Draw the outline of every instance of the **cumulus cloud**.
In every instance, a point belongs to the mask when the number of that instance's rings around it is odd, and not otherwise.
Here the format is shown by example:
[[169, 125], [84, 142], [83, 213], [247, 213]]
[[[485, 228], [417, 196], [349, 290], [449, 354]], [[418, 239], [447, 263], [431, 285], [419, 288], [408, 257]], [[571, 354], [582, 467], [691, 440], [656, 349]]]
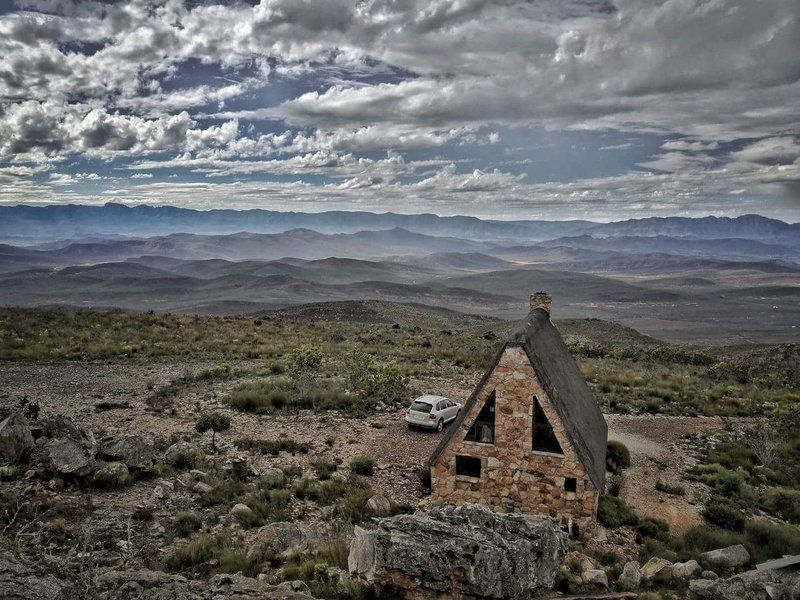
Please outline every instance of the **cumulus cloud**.
[[[487, 1], [373, 0], [266, 0], [228, 3], [175, 0], [105, 3], [82, 0], [67, 3], [31, 0], [18, 10], [0, 15], [0, 179], [3, 199], [38, 193], [42, 200], [82, 198], [80, 189], [92, 181], [62, 167], [69, 157], [121, 162], [132, 180], [144, 179], [149, 170], [170, 167], [199, 178], [241, 177], [239, 184], [200, 182], [197, 193], [231, 191], [231, 198], [263, 198], [266, 188], [288, 203], [291, 193], [320, 202], [426, 203], [447, 210], [459, 202], [473, 211], [489, 200], [521, 212], [569, 203], [580, 214], [629, 199], [631, 209], [658, 211], [666, 207], [719, 208], [709, 198], [724, 197], [742, 207], [747, 197], [768, 198], [771, 191], [796, 185], [800, 153], [795, 133], [800, 119], [800, 27], [795, 0], [597, 0]], [[533, 159], [503, 155], [508, 140], [533, 127], [550, 131], [621, 131], [658, 136], [659, 151], [626, 174], [587, 179], [578, 171], [570, 182], [540, 184], [495, 167], [531, 167]], [[189, 187], [136, 181], [105, 191], [137, 203], [166, 190], [191, 203]], [[323, 176], [324, 182], [273, 185], [246, 179], [270, 176]], [[502, 157], [479, 169], [456, 162], [471, 150], [484, 157], [493, 150]], [[602, 151], [639, 149], [639, 142], [599, 146]], [[58, 172], [41, 184], [35, 178], [56, 165]], [[438, 148], [436, 159], [420, 160], [418, 152]], [[610, 162], [630, 153], [604, 153]]]

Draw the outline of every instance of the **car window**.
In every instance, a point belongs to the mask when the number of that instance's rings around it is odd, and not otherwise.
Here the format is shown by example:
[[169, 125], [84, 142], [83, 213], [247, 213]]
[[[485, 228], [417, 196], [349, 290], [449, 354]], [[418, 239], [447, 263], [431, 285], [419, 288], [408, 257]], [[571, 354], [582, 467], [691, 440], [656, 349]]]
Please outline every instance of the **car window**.
[[430, 413], [432, 408], [432, 405], [424, 402], [416, 401], [411, 405], [410, 410], [419, 412]]
[[438, 411], [443, 410], [444, 406], [442, 405], [444, 404], [443, 402], [439, 402], [438, 404], [437, 402], [437, 406], [436, 410]]

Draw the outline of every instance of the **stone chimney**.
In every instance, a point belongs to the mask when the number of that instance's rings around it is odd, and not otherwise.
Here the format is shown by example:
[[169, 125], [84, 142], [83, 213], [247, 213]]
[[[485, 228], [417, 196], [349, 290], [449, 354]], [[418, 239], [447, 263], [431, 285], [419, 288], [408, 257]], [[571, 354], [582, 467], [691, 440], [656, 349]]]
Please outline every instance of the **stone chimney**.
[[530, 295], [530, 311], [541, 308], [550, 315], [552, 314], [552, 297], [547, 292], [537, 292]]

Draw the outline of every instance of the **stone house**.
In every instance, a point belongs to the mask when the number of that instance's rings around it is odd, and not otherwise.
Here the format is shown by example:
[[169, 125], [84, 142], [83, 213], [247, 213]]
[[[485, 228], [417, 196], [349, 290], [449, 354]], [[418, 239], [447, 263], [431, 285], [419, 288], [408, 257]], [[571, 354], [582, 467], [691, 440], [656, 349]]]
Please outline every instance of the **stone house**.
[[506, 341], [429, 460], [433, 499], [450, 504], [480, 503], [494, 510], [558, 516], [566, 523], [591, 521], [596, 515], [598, 498], [604, 487], [607, 432], [605, 420], [564, 341], [550, 320], [552, 301], [549, 295], [541, 292], [531, 296], [531, 309], [520, 329]]

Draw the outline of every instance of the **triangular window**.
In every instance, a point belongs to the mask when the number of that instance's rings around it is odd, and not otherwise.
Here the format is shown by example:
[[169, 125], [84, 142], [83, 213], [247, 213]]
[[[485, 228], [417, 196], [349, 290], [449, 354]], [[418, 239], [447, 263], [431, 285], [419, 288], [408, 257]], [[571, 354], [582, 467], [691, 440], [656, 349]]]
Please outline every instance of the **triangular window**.
[[484, 404], [474, 423], [470, 428], [465, 437], [465, 441], [470, 441], [488, 444], [494, 444], [495, 434], [495, 391], [493, 390]]
[[546, 416], [537, 397], [534, 397], [534, 413], [533, 422], [532, 449], [538, 451], [563, 454], [562, 449]]

